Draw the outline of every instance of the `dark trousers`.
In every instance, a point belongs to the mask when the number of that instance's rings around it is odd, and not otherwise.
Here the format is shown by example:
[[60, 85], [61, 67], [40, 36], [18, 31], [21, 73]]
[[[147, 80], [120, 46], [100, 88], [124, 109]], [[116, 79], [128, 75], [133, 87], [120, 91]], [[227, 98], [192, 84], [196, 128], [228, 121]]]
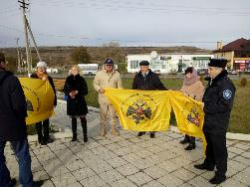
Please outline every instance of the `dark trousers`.
[[[12, 147], [18, 159], [19, 169], [19, 180], [23, 187], [31, 187], [33, 182], [33, 178], [31, 168], [31, 158], [29, 152], [29, 147], [27, 139], [23, 139], [25, 140], [15, 141], [10, 141]], [[0, 187], [9, 187], [10, 185], [11, 178], [10, 177], [10, 173], [6, 165], [6, 160], [4, 154], [4, 150], [6, 143], [6, 141], [0, 141]]]
[[[72, 118], [72, 128], [73, 138], [76, 139], [77, 137], [77, 118], [73, 117]], [[83, 130], [83, 133], [84, 137], [87, 137], [87, 122], [86, 117], [82, 117], [80, 118]]]
[[36, 125], [35, 125], [38, 136], [39, 143], [40, 142], [44, 140], [47, 141], [45, 140], [49, 139], [49, 119], [47, 119], [41, 122], [36, 123]]
[[209, 166], [216, 166], [217, 171], [216, 172], [216, 176], [220, 176], [225, 177], [225, 176], [227, 169], [227, 160], [228, 156], [226, 144], [226, 136], [224, 135], [216, 135], [209, 133], [204, 133], [206, 140], [207, 144], [206, 149], [206, 157], [204, 163], [205, 164]]

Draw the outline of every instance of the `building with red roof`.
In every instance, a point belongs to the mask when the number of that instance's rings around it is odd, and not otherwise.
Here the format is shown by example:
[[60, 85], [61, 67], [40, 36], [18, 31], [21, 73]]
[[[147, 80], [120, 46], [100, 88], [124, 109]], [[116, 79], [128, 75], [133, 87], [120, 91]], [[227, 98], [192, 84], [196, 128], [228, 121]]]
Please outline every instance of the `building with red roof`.
[[217, 50], [213, 51], [215, 58], [226, 58], [228, 61], [228, 66], [227, 64], [228, 69], [233, 70], [246, 71], [250, 71], [250, 40], [243, 38], [241, 38], [234, 41], [227, 44], [228, 45], [223, 46], [222, 42], [217, 42]]

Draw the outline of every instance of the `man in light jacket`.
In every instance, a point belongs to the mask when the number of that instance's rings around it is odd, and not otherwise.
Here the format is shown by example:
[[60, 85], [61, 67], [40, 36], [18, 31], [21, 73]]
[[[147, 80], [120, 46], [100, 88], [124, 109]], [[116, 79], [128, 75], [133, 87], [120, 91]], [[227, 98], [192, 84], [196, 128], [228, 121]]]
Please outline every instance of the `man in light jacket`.
[[96, 74], [93, 84], [94, 84], [94, 88], [98, 93], [98, 100], [100, 107], [100, 135], [105, 137], [106, 133], [106, 128], [107, 114], [109, 113], [110, 118], [111, 130], [111, 134], [114, 135], [119, 135], [116, 125], [115, 117], [116, 117], [114, 108], [113, 107], [105, 96], [104, 94], [105, 90], [105, 88], [122, 88], [122, 82], [121, 77], [119, 72], [115, 70], [114, 65], [112, 59], [107, 59], [104, 63], [103, 69]]

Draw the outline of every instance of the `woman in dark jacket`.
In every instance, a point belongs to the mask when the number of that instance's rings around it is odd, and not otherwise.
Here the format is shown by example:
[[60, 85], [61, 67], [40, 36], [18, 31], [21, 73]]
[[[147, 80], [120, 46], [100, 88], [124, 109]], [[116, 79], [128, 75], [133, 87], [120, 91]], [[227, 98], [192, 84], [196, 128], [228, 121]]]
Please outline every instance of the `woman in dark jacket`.
[[[49, 76], [46, 71], [47, 66], [48, 65], [44, 62], [41, 61], [37, 63], [37, 68], [36, 72], [31, 75], [31, 78], [35, 78], [40, 79], [44, 81], [48, 80], [50, 84], [51, 85], [55, 95], [54, 102], [54, 106], [58, 105], [57, 104], [57, 101], [56, 92], [54, 84], [52, 77]], [[49, 119], [46, 119], [46, 120], [36, 123], [36, 129], [38, 136], [38, 142], [43, 145], [45, 145], [48, 143], [54, 142], [53, 141], [49, 135]], [[43, 133], [42, 131], [43, 128]]]
[[85, 98], [84, 96], [88, 94], [88, 88], [85, 79], [81, 76], [79, 75], [80, 69], [77, 65], [76, 65], [71, 68], [71, 69], [70, 73], [72, 74], [67, 77], [64, 87], [64, 92], [67, 99], [67, 115], [69, 115], [72, 119], [72, 128], [73, 136], [72, 141], [76, 141], [77, 139], [77, 118], [79, 117], [81, 121], [82, 127], [83, 128], [84, 142], [88, 142], [87, 131], [87, 124], [86, 115], [88, 112], [87, 104], [86, 103]]

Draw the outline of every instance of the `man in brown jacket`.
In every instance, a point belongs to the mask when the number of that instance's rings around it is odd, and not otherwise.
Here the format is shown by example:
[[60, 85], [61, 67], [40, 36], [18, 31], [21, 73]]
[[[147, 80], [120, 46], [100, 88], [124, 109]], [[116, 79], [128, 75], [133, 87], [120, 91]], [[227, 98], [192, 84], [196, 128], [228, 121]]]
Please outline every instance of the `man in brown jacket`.
[[106, 127], [107, 115], [109, 112], [111, 127], [111, 134], [114, 135], [119, 135], [119, 133], [117, 130], [115, 119], [115, 111], [113, 107], [105, 96], [104, 94], [105, 90], [105, 88], [122, 88], [122, 82], [121, 77], [119, 72], [115, 70], [114, 65], [112, 59], [107, 59], [104, 63], [103, 69], [96, 74], [93, 84], [94, 84], [94, 88], [98, 93], [98, 100], [100, 107], [100, 135], [105, 137], [106, 133]]

